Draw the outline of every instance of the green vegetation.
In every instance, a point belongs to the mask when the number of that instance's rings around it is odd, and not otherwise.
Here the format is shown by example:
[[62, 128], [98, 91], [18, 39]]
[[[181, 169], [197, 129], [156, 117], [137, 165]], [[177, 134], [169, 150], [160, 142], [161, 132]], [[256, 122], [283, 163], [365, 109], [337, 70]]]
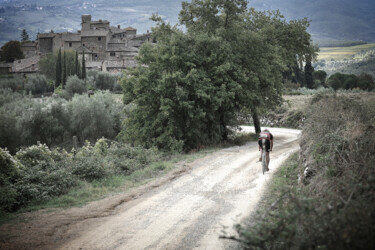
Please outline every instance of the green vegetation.
[[312, 100], [307, 112], [307, 120], [302, 133], [300, 156], [294, 155], [285, 166], [278, 170], [263, 203], [259, 209], [258, 213], [248, 225], [237, 225], [239, 240], [247, 249], [371, 249], [375, 247], [375, 243], [373, 235], [375, 223], [374, 219], [375, 193], [375, 172], [373, 167], [375, 147], [374, 112], [375, 99], [356, 96], [317, 95]]
[[23, 29], [21, 32], [21, 42], [24, 42], [29, 41], [29, 36], [26, 30], [27, 29]]
[[358, 76], [339, 73], [335, 73], [328, 78], [326, 85], [334, 89], [334, 90], [343, 89], [359, 89], [369, 91], [375, 89], [375, 82], [372, 76], [368, 74], [364, 73], [363, 73]]
[[[114, 139], [120, 130], [122, 116], [123, 104], [114, 99], [110, 93], [106, 92], [97, 92], [90, 98], [85, 95], [76, 95], [69, 101], [57, 96], [51, 98], [33, 99], [28, 96], [24, 96], [9, 90], [0, 89], [0, 116], [1, 120], [0, 133], [0, 147], [7, 147], [13, 154], [23, 146], [35, 145], [38, 141], [45, 143], [49, 146], [65, 145], [71, 148], [71, 144], [72, 136], [77, 136], [81, 146], [85, 140], [94, 141], [103, 136], [110, 139]], [[75, 82], [81, 83], [82, 80], [73, 77], [69, 79], [69, 86], [66, 91], [70, 94], [77, 90], [73, 89]]]
[[[95, 187], [103, 186], [108, 188], [110, 186], [118, 187], [115, 176], [117, 175], [128, 176], [135, 172], [143, 169], [160, 158], [160, 153], [152, 149], [147, 150], [140, 148], [134, 148], [130, 146], [108, 141], [104, 139], [99, 139], [93, 147], [88, 142], [80, 150], [69, 153], [64, 150], [55, 149], [51, 150], [45, 145], [36, 145], [25, 148], [17, 152], [13, 158], [7, 151], [0, 149], [2, 164], [2, 175], [0, 209], [4, 212], [12, 212], [17, 211], [20, 207], [25, 207], [31, 204], [41, 204], [54, 198], [68, 193], [74, 187], [88, 185]], [[159, 165], [159, 169], [164, 170]]]
[[[203, 1], [194, 0], [190, 3], [183, 2], [179, 21], [188, 28], [185, 33], [163, 22], [160, 17], [153, 16], [158, 25], [153, 30], [154, 38], [159, 42], [155, 45], [145, 44], [140, 50], [138, 57], [138, 67], [128, 71], [122, 80], [125, 104], [134, 104], [127, 114], [120, 137], [130, 143], [147, 147], [154, 146], [169, 150], [188, 150], [226, 140], [229, 134], [228, 126], [235, 126], [237, 122], [236, 114], [242, 110], [246, 110], [257, 120], [259, 110], [271, 109], [281, 103], [283, 72], [302, 63], [308, 57], [314, 59], [316, 49], [310, 43], [310, 36], [306, 31], [308, 24], [306, 19], [288, 22], [277, 12], [267, 14], [247, 9], [247, 1], [221, 1], [217, 0]], [[256, 131], [260, 132], [260, 123], [255, 123]], [[300, 39], [302, 32], [305, 40]]]
[[0, 57], [0, 61], [11, 62], [12, 62], [18, 59], [23, 59], [24, 57], [23, 53], [21, 49], [21, 43], [18, 41], [10, 41], [6, 43], [1, 47]]
[[109, 90], [109, 91], [121, 93], [122, 89], [119, 83], [118, 84], [119, 79], [121, 76], [121, 74], [116, 74], [105, 72], [92, 71], [88, 71], [87, 74], [87, 81], [89, 84], [91, 88], [99, 90]]
[[[100, 199], [114, 193], [127, 191], [132, 188], [144, 184], [153, 178], [176, 168], [176, 163], [189, 162], [215, 150], [207, 149], [190, 154], [165, 154], [155, 149], [146, 149], [116, 142], [101, 138], [92, 146], [87, 140], [83, 147], [69, 152], [63, 149], [56, 148], [52, 150], [43, 144], [30, 146], [22, 149], [13, 156], [0, 147], [0, 160], [1, 166], [0, 177], [0, 223], [13, 219], [13, 215], [19, 212], [31, 211], [46, 208], [63, 208], [85, 204], [90, 201]], [[254, 139], [254, 135], [241, 133], [230, 139], [230, 143], [241, 145], [250, 139]]]

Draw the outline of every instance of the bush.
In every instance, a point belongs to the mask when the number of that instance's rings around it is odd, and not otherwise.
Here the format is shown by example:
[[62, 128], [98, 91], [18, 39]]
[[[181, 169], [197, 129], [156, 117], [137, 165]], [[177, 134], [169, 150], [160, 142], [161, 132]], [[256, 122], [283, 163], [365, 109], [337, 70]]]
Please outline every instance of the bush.
[[4, 106], [5, 105], [23, 98], [25, 98], [25, 97], [18, 93], [13, 93], [11, 89], [0, 89], [0, 107]]
[[64, 95], [69, 98], [73, 97], [75, 93], [76, 94], [82, 94], [86, 92], [87, 92], [87, 87], [85, 81], [84, 81], [80, 79], [75, 75], [74, 76], [70, 76], [68, 77], [64, 92]]
[[110, 138], [114, 138], [117, 134], [121, 125], [121, 121], [119, 115], [122, 109], [122, 104], [115, 101], [109, 93], [96, 92], [93, 96], [89, 97], [85, 96], [74, 96], [72, 100], [68, 105], [68, 109], [70, 114], [70, 121], [72, 134], [77, 136], [82, 143], [86, 139], [97, 139], [103, 137]]
[[104, 136], [104, 137], [112, 139], [118, 134], [121, 128], [121, 124], [124, 114], [122, 114], [123, 104], [114, 99], [110, 93], [103, 93], [99, 92], [89, 98], [86, 96], [77, 96], [68, 101], [57, 96], [39, 99], [33, 99], [8, 90], [0, 89], [0, 147], [7, 147], [13, 154], [21, 146], [29, 146], [34, 144], [38, 141], [45, 143], [49, 146], [56, 145], [70, 141], [73, 135], [77, 135], [82, 143], [86, 139], [93, 141]]
[[[28, 205], [32, 203], [36, 204], [47, 201], [54, 197], [60, 196], [69, 192], [70, 189], [82, 181], [87, 182], [93, 182], [108, 177], [116, 175], [129, 175], [148, 166], [154, 162], [160, 160], [161, 154], [155, 149], [151, 149], [135, 148], [127, 145], [101, 138], [93, 146], [88, 142], [80, 149], [75, 152], [75, 156], [63, 150], [57, 149], [51, 150], [45, 145], [35, 145], [19, 150], [13, 158], [5, 149], [0, 149], [0, 210], [11, 212]], [[159, 164], [154, 168], [158, 171], [162, 170], [164, 167]]]
[[336, 74], [331, 75], [327, 81], [327, 85], [331, 87], [335, 90], [342, 89], [354, 89], [358, 88], [362, 90], [370, 91], [374, 89], [375, 89], [375, 83], [373, 78], [371, 75], [364, 73], [358, 76], [339, 73], [334, 73]]
[[17, 149], [17, 148], [20, 144], [20, 140], [21, 138], [17, 135], [19, 135], [21, 131], [19, 131], [17, 124], [17, 118], [13, 115], [6, 112], [5, 112], [3, 108], [0, 108], [0, 147], [7, 148], [11, 151], [9, 152], [15, 153]]
[[27, 78], [24, 88], [24, 90], [28, 93], [30, 92], [35, 95], [36, 94], [43, 94], [49, 90], [47, 80], [44, 75], [32, 75]]
[[139, 147], [133, 147], [129, 145], [125, 144], [116, 143], [112, 143], [112, 145], [108, 149], [107, 154], [106, 161], [111, 162], [116, 169], [121, 173], [126, 175], [130, 174], [136, 170], [143, 169], [152, 162], [159, 161], [161, 156], [156, 149], [146, 149]]
[[18, 152], [14, 158], [6, 151], [0, 149], [1, 170], [0, 189], [1, 196], [0, 201], [0, 209], [4, 211], [13, 211], [32, 202], [36, 202], [45, 201], [68, 192], [70, 188], [76, 185], [76, 181], [69, 168], [71, 157], [65, 152], [60, 152], [56, 150], [51, 151], [44, 145], [39, 145], [26, 148]]
[[[237, 229], [240, 235], [240, 240], [248, 249], [371, 249], [375, 247], [375, 241], [373, 234], [375, 227], [374, 209], [375, 205], [375, 171], [373, 167], [375, 147], [375, 129], [371, 124], [371, 114], [367, 105], [353, 99], [343, 96], [329, 96], [321, 95], [312, 100], [302, 135], [299, 160], [295, 159], [295, 169], [287, 176], [300, 176], [299, 186], [296, 179], [289, 179], [293, 184], [288, 187], [274, 190], [280, 194], [267, 211], [258, 217], [247, 228], [238, 225]], [[286, 179], [283, 174], [280, 178]]]
[[17, 76], [13, 77], [14, 76], [7, 78], [0, 78], [0, 89], [10, 89], [14, 92], [19, 91], [25, 90], [24, 89], [25, 80], [20, 77]]
[[121, 88], [118, 82], [118, 75], [116, 75], [109, 73], [105, 72], [89, 71], [88, 73], [88, 77], [90, 80], [93, 86], [94, 87], [98, 90], [105, 90], [116, 91], [120, 90], [121, 92]]
[[20, 170], [23, 166], [18, 162], [10, 155], [8, 151], [7, 151], [0, 147], [0, 211], [13, 211], [17, 207], [18, 193], [17, 189], [15, 188], [13, 184], [20, 174]]

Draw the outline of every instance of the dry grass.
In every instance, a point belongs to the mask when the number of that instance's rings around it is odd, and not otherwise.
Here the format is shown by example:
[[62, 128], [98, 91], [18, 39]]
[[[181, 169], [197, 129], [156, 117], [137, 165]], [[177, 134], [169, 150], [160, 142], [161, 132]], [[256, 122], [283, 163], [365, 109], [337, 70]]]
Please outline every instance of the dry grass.
[[282, 97], [288, 102], [283, 104], [284, 107], [289, 107], [289, 109], [294, 110], [305, 110], [307, 107], [310, 101], [313, 97], [312, 95], [286, 95]]
[[369, 44], [360, 45], [345, 47], [338, 47], [320, 48], [320, 51], [318, 55], [318, 60], [331, 60], [332, 58], [337, 61], [339, 60], [349, 59], [353, 59], [354, 55], [362, 51], [366, 50], [375, 49], [375, 43], [371, 43]]

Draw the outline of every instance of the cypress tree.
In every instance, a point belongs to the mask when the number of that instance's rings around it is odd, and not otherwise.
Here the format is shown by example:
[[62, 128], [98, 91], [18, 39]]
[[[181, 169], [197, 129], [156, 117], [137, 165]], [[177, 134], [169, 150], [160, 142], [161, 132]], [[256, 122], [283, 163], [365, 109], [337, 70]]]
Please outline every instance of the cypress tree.
[[26, 30], [24, 28], [21, 33], [21, 40], [22, 42], [27, 41], [29, 40], [29, 36]]
[[82, 73], [81, 77], [82, 79], [86, 79], [86, 73], [85, 58], [85, 54], [83, 50], [82, 63]]
[[61, 56], [61, 49], [59, 49], [59, 51], [56, 63], [56, 69], [55, 82], [55, 86], [56, 88], [60, 85], [62, 80], [61, 78], [62, 74], [61, 69], [62, 69], [61, 60], [62, 59]]
[[79, 72], [80, 71], [79, 68], [80, 67], [79, 64], [78, 57], [78, 53], [76, 50], [75, 59], [75, 66], [73, 74], [74, 76], [74, 74], [78, 76], [80, 75]]
[[66, 61], [66, 54], [64, 50], [64, 56], [62, 66], [62, 83], [63, 87], [65, 86], [67, 78], [67, 74]]
[[312, 89], [314, 86], [313, 76], [312, 75], [314, 71], [314, 69], [311, 64], [311, 60], [309, 58], [306, 60], [306, 64], [304, 68], [305, 74], [305, 81], [306, 87]]

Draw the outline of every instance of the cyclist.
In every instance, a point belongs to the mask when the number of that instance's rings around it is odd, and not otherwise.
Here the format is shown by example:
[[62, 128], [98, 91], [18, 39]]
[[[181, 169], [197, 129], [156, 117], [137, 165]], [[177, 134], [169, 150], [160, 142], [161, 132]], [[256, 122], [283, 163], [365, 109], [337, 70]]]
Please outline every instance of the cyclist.
[[268, 168], [270, 160], [269, 152], [272, 151], [273, 147], [273, 136], [269, 130], [268, 129], [264, 129], [259, 135], [258, 141], [259, 147], [259, 151], [261, 151], [261, 155], [259, 161], [262, 161], [261, 156], [262, 158], [262, 139], [266, 139], [265, 144], [266, 153], [267, 171], [269, 171], [269, 168]]

